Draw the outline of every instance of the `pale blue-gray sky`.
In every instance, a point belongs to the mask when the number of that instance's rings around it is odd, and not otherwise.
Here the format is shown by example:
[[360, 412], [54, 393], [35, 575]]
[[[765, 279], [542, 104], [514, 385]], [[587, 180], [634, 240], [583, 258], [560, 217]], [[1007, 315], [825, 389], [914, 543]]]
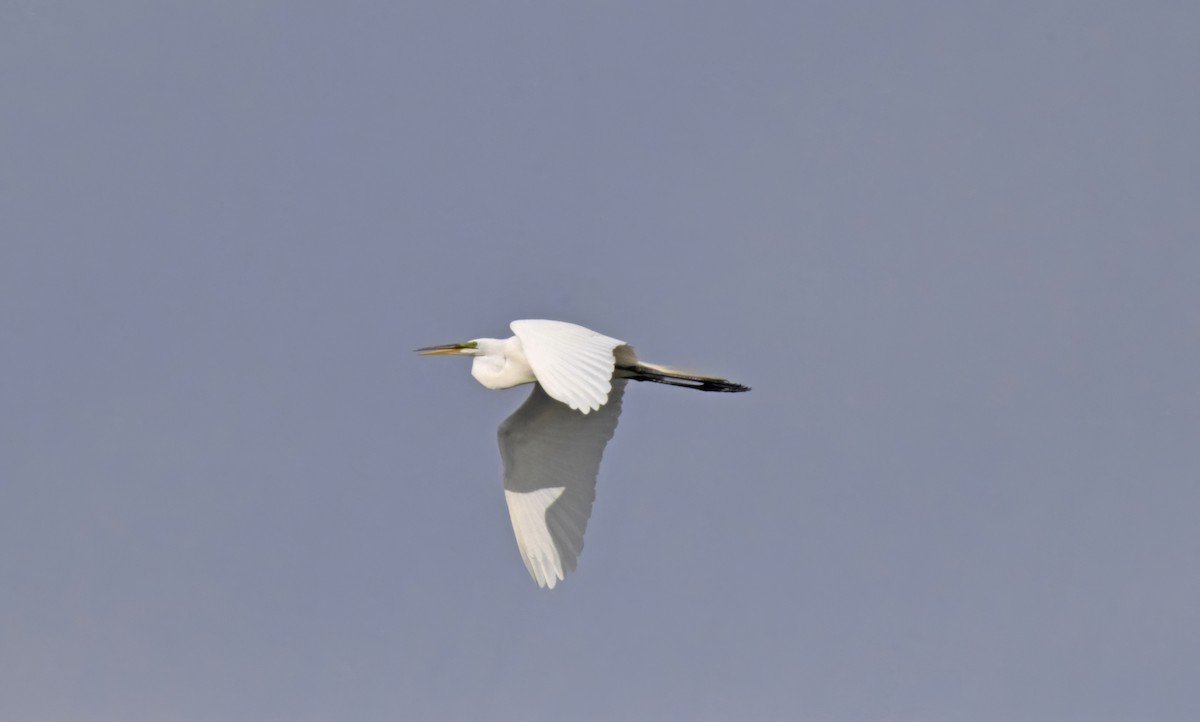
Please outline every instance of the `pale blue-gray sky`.
[[[16, 2], [0, 9], [0, 720], [24, 721], [429, 719], [1184, 720], [1200, 718], [1200, 379], [1200, 7], [1185, 3], [516, 3]], [[507, 321], [528, 316], [571, 320], [634, 343], [644, 358], [722, 373], [755, 389], [735, 397], [636, 384], [606, 456], [580, 570], [552, 593], [535, 588], [518, 558], [502, 496], [495, 428], [527, 395], [481, 389], [461, 361], [413, 357], [416, 346], [507, 334]]]

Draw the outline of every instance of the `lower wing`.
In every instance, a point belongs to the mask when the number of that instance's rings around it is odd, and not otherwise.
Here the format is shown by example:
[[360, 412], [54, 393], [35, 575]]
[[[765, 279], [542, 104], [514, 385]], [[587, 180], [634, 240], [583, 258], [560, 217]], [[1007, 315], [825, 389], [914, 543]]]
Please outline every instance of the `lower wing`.
[[499, 445], [504, 468], [504, 490], [519, 550], [529, 572], [539, 586], [552, 588], [575, 568], [595, 496], [595, 486], [602, 455], [617, 426], [625, 383], [625, 379], [613, 379], [608, 401], [598, 409], [585, 415], [550, 397], [538, 383], [527, 400], [500, 425], [498, 432]]

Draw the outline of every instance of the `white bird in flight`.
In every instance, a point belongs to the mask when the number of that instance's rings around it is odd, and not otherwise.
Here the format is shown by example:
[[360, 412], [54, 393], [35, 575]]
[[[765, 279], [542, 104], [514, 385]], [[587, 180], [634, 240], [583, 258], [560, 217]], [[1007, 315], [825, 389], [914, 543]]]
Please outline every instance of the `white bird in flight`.
[[507, 339], [481, 338], [459, 343], [417, 349], [421, 355], [472, 355], [472, 376], [488, 389], [502, 389], [533, 382], [532, 394], [497, 430], [504, 471], [504, 492], [518, 547], [528, 572], [541, 587], [552, 588], [575, 569], [595, 495], [595, 484], [603, 452], [617, 425], [624, 388], [628, 378], [715, 392], [745, 392], [750, 388], [716, 377], [700, 375], [638, 361], [631, 345], [572, 323], [547, 320], [514, 320], [510, 325], [515, 336]]

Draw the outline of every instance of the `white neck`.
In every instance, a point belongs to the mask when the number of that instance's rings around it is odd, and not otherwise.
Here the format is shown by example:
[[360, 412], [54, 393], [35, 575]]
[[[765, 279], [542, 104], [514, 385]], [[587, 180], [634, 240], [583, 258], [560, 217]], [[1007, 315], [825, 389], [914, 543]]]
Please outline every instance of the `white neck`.
[[514, 337], [504, 340], [483, 338], [475, 340], [477, 344], [471, 374], [482, 385], [490, 389], [503, 389], [522, 384], [534, 382], [536, 379], [525, 356], [519, 339]]

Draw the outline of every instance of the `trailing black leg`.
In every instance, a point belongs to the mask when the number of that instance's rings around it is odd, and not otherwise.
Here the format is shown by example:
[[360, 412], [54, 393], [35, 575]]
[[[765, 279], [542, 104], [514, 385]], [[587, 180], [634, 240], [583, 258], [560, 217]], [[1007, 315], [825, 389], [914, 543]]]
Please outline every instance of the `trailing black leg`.
[[692, 374], [661, 366], [640, 363], [632, 365], [616, 367], [622, 376], [639, 381], [645, 381], [712, 392], [743, 392], [750, 391], [749, 387], [717, 377]]

